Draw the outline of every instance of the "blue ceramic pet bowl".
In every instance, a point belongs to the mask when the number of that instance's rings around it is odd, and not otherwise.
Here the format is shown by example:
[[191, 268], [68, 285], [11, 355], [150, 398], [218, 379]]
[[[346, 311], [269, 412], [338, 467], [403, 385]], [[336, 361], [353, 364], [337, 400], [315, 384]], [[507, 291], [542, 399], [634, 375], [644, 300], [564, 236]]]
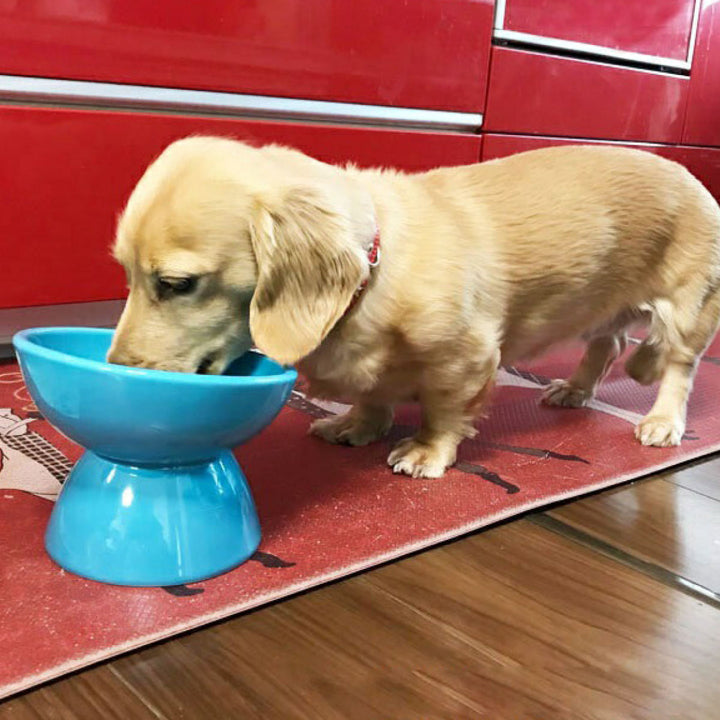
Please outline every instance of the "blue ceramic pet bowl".
[[78, 575], [113, 584], [140, 586], [176, 585], [197, 581], [230, 570], [251, 556], [260, 542], [260, 529], [252, 497], [244, 476], [231, 451], [267, 426], [284, 406], [294, 384], [297, 374], [252, 351], [233, 363], [224, 375], [194, 375], [112, 365], [105, 361], [113, 330], [82, 328], [38, 328], [18, 332], [13, 341], [27, 388], [39, 410], [57, 429], [86, 450], [66, 480], [53, 511], [45, 537], [47, 551], [60, 566]]

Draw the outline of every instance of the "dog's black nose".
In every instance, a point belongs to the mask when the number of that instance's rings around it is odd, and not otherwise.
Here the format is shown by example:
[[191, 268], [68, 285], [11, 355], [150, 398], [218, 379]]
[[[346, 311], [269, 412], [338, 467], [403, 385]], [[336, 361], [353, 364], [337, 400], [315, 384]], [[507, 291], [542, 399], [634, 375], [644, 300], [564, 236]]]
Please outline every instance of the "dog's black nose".
[[200, 363], [196, 371], [197, 374], [208, 374], [209, 369], [215, 359], [211, 356], [206, 356]]

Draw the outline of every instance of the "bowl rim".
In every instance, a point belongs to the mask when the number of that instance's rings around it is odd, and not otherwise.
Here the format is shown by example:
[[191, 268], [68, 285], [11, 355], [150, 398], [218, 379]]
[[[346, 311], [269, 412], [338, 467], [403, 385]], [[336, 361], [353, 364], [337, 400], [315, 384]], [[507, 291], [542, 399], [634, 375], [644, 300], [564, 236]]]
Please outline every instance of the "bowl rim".
[[297, 371], [291, 367], [284, 367], [257, 350], [249, 350], [266, 359], [278, 368], [277, 374], [256, 376], [195, 374], [119, 365], [81, 357], [40, 345], [32, 339], [37, 336], [52, 335], [60, 335], [67, 333], [82, 335], [113, 336], [114, 328], [75, 327], [71, 326], [49, 326], [28, 328], [15, 333], [12, 340], [18, 359], [21, 354], [35, 355], [51, 361], [60, 362], [94, 371], [161, 382], [199, 386], [257, 386], [280, 385], [293, 382], [297, 379]]

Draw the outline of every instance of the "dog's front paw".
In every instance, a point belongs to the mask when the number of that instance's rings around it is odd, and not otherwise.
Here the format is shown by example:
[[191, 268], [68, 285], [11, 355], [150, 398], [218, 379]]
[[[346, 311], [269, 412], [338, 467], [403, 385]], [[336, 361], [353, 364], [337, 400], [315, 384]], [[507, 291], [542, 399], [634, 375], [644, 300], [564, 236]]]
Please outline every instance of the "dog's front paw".
[[661, 416], [649, 415], [642, 419], [635, 429], [635, 436], [644, 446], [667, 447], [676, 446], [680, 445], [685, 429], [684, 423], [680, 420], [665, 416]]
[[363, 446], [371, 443], [386, 435], [392, 421], [379, 421], [359, 418], [351, 411], [346, 414], [317, 420], [311, 424], [309, 432], [331, 443], [355, 446]]
[[412, 438], [406, 438], [397, 444], [388, 457], [388, 463], [396, 474], [405, 474], [415, 478], [439, 478], [443, 476], [447, 468], [455, 462], [456, 456], [455, 450], [450, 450], [439, 444], [423, 444]]
[[579, 408], [585, 406], [592, 395], [586, 390], [578, 387], [565, 380], [553, 380], [549, 385], [545, 387], [542, 393], [541, 400], [545, 405]]

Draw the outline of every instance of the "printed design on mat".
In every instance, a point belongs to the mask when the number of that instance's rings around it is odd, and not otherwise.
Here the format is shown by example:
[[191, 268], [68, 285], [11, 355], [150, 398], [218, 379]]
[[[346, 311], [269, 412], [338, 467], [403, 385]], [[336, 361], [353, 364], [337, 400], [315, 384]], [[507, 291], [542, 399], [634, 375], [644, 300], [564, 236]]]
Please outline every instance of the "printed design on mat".
[[[257, 550], [248, 560], [258, 562], [266, 568], [273, 569], [280, 569], [294, 567], [296, 563], [286, 561], [275, 555]], [[165, 592], [176, 597], [190, 597], [204, 593], [204, 587], [200, 586], [190, 587], [186, 585], [175, 585], [173, 586], [166, 586], [162, 588]]]
[[[507, 385], [535, 389], [540, 389], [551, 383], [551, 379], [531, 372], [512, 367], [501, 369], [499, 376], [498, 385]], [[587, 403], [587, 407], [623, 420], [635, 426], [644, 418], [642, 414], [621, 408], [599, 400], [593, 397]]]
[[42, 419], [24, 384], [21, 373], [16, 370], [0, 371], [0, 385], [12, 387], [10, 402], [18, 404], [13, 408], [0, 408], [0, 489], [25, 491], [50, 500], [55, 500], [61, 488], [61, 484], [74, 464], [40, 434], [30, 429], [31, 424]]
[[[511, 386], [532, 389], [542, 389], [551, 382], [550, 378], [514, 367], [508, 367], [499, 369], [496, 386]], [[319, 418], [346, 412], [351, 406], [339, 403], [315, 400], [311, 400], [302, 392], [296, 388], [291, 397], [289, 405], [310, 415]], [[587, 407], [623, 420], [635, 426], [643, 417], [640, 413], [627, 410], [593, 398], [588, 402]]]
[[[506, 385], [536, 389], [542, 389], [551, 382], [550, 378], [514, 367], [507, 367], [500, 370], [498, 385]], [[587, 403], [586, 407], [628, 422], [634, 427], [643, 419], [644, 415], [608, 403], [592, 397]], [[692, 430], [688, 429], [682, 439], [695, 441], [699, 439]], [[712, 362], [716, 358], [706, 358]]]
[[165, 586], [161, 588], [167, 593], [175, 597], [191, 597], [205, 592], [204, 587], [190, 587], [184, 584], [182, 585]]
[[[289, 406], [315, 418], [322, 418], [343, 413], [350, 409], [350, 405], [329, 401], [312, 399], [303, 392], [305, 386], [299, 382], [288, 401]], [[536, 390], [548, 385], [551, 379], [512, 367], [499, 369], [497, 385], [521, 387]], [[546, 448], [525, 447], [499, 443], [487, 442], [487, 447], [512, 453], [533, 456], [545, 459], [591, 464], [588, 460], [577, 455], [560, 453]], [[501, 488], [508, 494], [520, 493], [520, 487], [502, 477], [496, 472], [480, 464], [466, 461], [459, 461], [454, 466], [456, 470], [479, 477]], [[588, 405], [594, 409], [624, 420], [634, 425], [641, 419], [641, 415], [600, 401], [594, 400]], [[412, 428], [405, 426], [395, 425], [389, 439], [394, 440], [399, 433], [402, 437], [412, 433]]]
[[61, 483], [70, 471], [73, 465], [59, 450], [38, 433], [29, 429], [30, 424], [40, 419], [38, 415], [21, 418], [9, 408], [0, 408], [0, 489], [21, 490], [54, 501], [61, 489]]
[[22, 403], [21, 411], [27, 413], [37, 413], [38, 411], [24, 383], [21, 372], [17, 370], [7, 370], [0, 373], [0, 385], [15, 386], [12, 395], [14, 399], [18, 404]]

